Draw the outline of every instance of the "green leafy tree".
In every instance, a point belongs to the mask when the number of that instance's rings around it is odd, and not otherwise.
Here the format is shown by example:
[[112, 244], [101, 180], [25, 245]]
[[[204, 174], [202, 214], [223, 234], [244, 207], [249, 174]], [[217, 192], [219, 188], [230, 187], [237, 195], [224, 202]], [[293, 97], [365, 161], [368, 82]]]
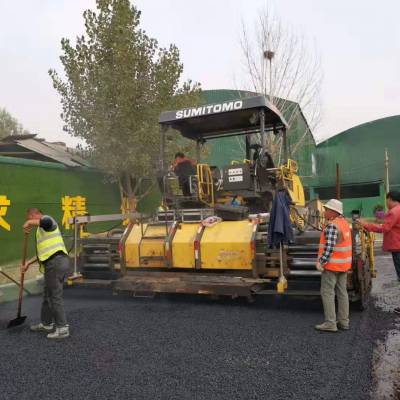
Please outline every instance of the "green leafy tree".
[[2, 138], [11, 135], [16, 135], [29, 134], [29, 131], [25, 130], [16, 118], [15, 118], [4, 108], [0, 108], [0, 138]]
[[[83, 15], [85, 23], [86, 35], [77, 37], [75, 47], [65, 37], [61, 42], [63, 54], [60, 58], [64, 68], [65, 80], [53, 68], [49, 71], [54, 87], [61, 96], [63, 112], [61, 116], [65, 124], [64, 130], [70, 134], [83, 140], [95, 163], [121, 182], [120, 186], [128, 197], [137, 195], [143, 178], [154, 178], [159, 166], [159, 144], [160, 138], [158, 122], [159, 114], [163, 111], [196, 105], [200, 100], [200, 86], [189, 81], [180, 85], [180, 79], [183, 69], [178, 50], [174, 44], [166, 48], [159, 47], [158, 42], [139, 27], [141, 12], [127, 0], [96, 0], [97, 11], [86, 10]], [[169, 141], [169, 152], [173, 151], [176, 141]]]

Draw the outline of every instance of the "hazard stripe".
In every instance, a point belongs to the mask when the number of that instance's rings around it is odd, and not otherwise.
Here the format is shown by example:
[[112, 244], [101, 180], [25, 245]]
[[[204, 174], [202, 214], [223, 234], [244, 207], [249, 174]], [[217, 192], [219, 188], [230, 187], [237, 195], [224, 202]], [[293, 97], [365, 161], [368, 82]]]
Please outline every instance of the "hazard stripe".
[[348, 257], [343, 259], [330, 258], [328, 261], [329, 264], [343, 264], [347, 263], [352, 262], [352, 257]]
[[44, 254], [45, 254], [54, 249], [60, 248], [58, 249], [63, 250], [64, 250], [64, 248], [61, 243], [56, 243], [56, 244], [43, 248], [38, 249], [38, 254], [39, 258]]
[[[347, 252], [352, 250], [352, 246], [347, 246], [345, 247], [334, 247], [333, 250], [335, 252]], [[319, 247], [320, 249], [324, 249], [325, 247], [325, 245], [324, 244], [320, 244]]]
[[39, 233], [40, 236], [38, 237], [37, 242], [39, 244], [47, 240], [55, 238], [61, 235], [59, 231], [54, 233], [46, 235], [43, 235]]

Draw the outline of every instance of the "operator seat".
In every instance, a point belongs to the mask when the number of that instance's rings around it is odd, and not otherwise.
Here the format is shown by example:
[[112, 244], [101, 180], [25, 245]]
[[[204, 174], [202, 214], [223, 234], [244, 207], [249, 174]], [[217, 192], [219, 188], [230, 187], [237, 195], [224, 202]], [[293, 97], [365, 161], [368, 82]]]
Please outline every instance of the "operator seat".
[[264, 152], [262, 146], [259, 144], [254, 144], [249, 147], [254, 150], [253, 159], [254, 164], [258, 164], [263, 168], [269, 169], [271, 168], [275, 168], [275, 165], [273, 160], [270, 154], [265, 150]]
[[272, 157], [267, 150], [264, 150], [260, 144], [254, 144], [249, 147], [254, 150], [253, 159], [255, 167], [255, 173], [259, 188], [261, 192], [270, 191], [272, 186], [274, 186], [276, 182], [275, 174], [272, 174], [267, 170], [275, 168], [275, 165]]

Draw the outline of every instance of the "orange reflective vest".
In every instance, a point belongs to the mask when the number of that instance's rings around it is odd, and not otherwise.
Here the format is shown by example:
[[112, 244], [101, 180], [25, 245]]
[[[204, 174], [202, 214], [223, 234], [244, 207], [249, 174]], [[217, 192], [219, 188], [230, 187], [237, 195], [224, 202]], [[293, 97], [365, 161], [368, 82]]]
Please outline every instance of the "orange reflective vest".
[[[329, 223], [336, 225], [338, 232], [338, 239], [330, 258], [327, 264], [322, 266], [327, 270], [337, 272], [345, 272], [351, 269], [352, 263], [352, 240], [351, 229], [349, 224], [344, 217], [338, 217]], [[319, 252], [318, 259], [322, 256], [325, 247], [326, 241], [325, 233], [322, 233], [320, 239]]]

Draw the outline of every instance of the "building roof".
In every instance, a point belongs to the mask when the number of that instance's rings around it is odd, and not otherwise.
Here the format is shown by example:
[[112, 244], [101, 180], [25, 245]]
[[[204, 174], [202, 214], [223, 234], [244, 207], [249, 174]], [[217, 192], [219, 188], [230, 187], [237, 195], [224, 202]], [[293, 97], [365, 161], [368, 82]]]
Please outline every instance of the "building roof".
[[12, 157], [57, 163], [62, 164], [68, 167], [91, 167], [91, 163], [80, 156], [72, 149], [68, 149], [64, 143], [58, 142], [48, 142], [43, 139], [39, 138], [34, 134], [30, 134], [28, 135], [11, 135], [0, 140], [0, 156]]
[[382, 131], [390, 135], [392, 131], [398, 132], [398, 128], [400, 123], [400, 115], [390, 116], [381, 118], [363, 123], [352, 127], [341, 132], [335, 134], [329, 137], [318, 143], [318, 147], [328, 145], [333, 142], [341, 141], [346, 140], [349, 135], [361, 135], [366, 134], [371, 135], [382, 129]]
[[363, 182], [370, 182], [383, 181], [385, 173], [384, 167], [385, 151], [386, 149], [389, 157], [389, 173], [391, 185], [400, 185], [400, 164], [397, 154], [399, 146], [400, 122], [400, 115], [375, 120], [361, 124], [339, 133], [318, 144], [317, 149], [317, 170], [324, 173], [319, 174], [317, 185], [326, 186], [335, 184], [336, 176], [336, 164], [339, 164], [340, 170], [341, 180], [343, 184], [353, 184]]

